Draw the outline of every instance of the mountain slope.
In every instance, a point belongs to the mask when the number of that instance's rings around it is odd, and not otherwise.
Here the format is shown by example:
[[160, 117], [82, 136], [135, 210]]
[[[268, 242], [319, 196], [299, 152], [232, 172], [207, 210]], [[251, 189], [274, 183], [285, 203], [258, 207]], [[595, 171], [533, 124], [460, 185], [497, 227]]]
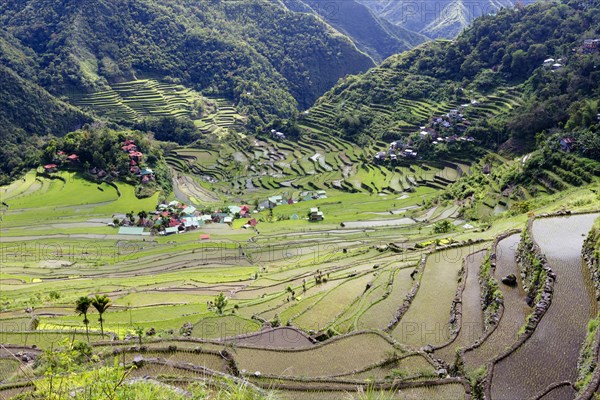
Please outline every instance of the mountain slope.
[[22, 169], [30, 167], [39, 157], [39, 135], [45, 135], [49, 134], [60, 135], [78, 128], [87, 122], [92, 122], [91, 118], [87, 116], [80, 111], [56, 98], [40, 87], [24, 79], [12, 70], [4, 66], [0, 65], [0, 109], [0, 184], [6, 184], [9, 179], [18, 175]]
[[91, 122], [91, 118], [75, 108], [55, 97], [33, 82], [36, 72], [37, 60], [34, 54], [21, 46], [11, 35], [4, 31], [0, 30], [0, 144], [0, 182], [5, 183], [6, 179], [19, 173], [22, 168], [29, 166], [29, 160], [35, 160], [39, 147], [36, 136], [50, 134], [61, 135], [77, 128], [88, 122]]
[[144, 76], [164, 77], [202, 89], [226, 95], [261, 117], [271, 114], [291, 115], [298, 104], [305, 108], [344, 75], [363, 71], [374, 65], [372, 60], [354, 46], [352, 42], [312, 15], [290, 11], [281, 4], [263, 1], [216, 2], [129, 0], [123, 1], [109, 0], [69, 2], [38, 0], [9, 0], [0, 6], [0, 21], [23, 45], [32, 49], [41, 57], [39, 82], [53, 93], [104, 88], [107, 82], [116, 82]]
[[480, 16], [495, 12], [504, 7], [512, 7], [515, 3], [511, 0], [488, 0], [481, 2], [466, 2], [462, 0], [427, 0], [420, 2], [412, 2], [392, 0], [356, 0], [375, 11], [376, 15], [392, 23], [433, 38], [451, 38], [456, 36], [476, 18]]
[[[600, 72], [594, 67], [600, 63], [600, 52], [582, 52], [581, 47], [585, 38], [600, 36], [600, 22], [593, 16], [599, 7], [584, 7], [574, 1], [567, 4], [551, 3], [537, 3], [522, 9], [503, 9], [497, 16], [481, 17], [454, 42], [440, 41], [425, 44], [411, 51], [391, 57], [380, 66], [364, 74], [347, 78], [322, 97], [300, 122], [308, 127], [319, 127], [331, 134], [337, 134], [362, 144], [380, 138], [393, 139], [419, 136], [419, 127], [431, 122], [432, 117], [441, 115], [468, 102], [463, 111], [471, 124], [458, 126], [466, 136], [473, 136], [486, 146], [524, 151], [534, 148], [538, 134], [549, 136], [565, 126], [571, 134], [597, 129], [594, 117], [600, 91]], [[557, 68], [541, 64], [548, 58], [563, 59]]]
[[426, 36], [408, 30], [400, 26], [392, 24], [385, 20], [377, 17], [369, 8], [355, 0], [337, 0], [333, 1], [315, 0], [284, 0], [285, 4], [291, 9], [303, 12], [314, 13], [325, 20], [332, 26], [352, 39], [359, 49], [370, 55], [377, 63], [390, 56], [407, 50], [427, 40]]

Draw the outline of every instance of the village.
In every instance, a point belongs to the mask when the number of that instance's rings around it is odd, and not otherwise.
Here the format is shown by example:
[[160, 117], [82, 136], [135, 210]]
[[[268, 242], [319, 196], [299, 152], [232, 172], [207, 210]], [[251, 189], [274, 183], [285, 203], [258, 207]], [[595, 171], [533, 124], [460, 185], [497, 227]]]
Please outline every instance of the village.
[[[141, 184], [145, 185], [155, 181], [155, 177], [154, 172], [151, 168], [144, 166], [143, 159], [144, 155], [132, 139], [126, 139], [121, 148], [123, 153], [127, 154], [129, 165], [129, 174], [133, 177]], [[68, 155], [60, 149], [53, 158], [52, 163], [46, 164], [42, 166], [45, 173], [53, 173], [58, 171], [59, 167], [81, 169], [83, 168], [79, 155], [75, 154]], [[118, 178], [120, 173], [116, 170], [106, 170], [96, 166], [92, 166], [84, 172], [95, 178], [107, 180]]]
[[[462, 112], [469, 104], [463, 104], [459, 108], [450, 110], [446, 115], [433, 117], [427, 125], [421, 126], [419, 132], [405, 140], [398, 140], [391, 142], [387, 151], [377, 152], [374, 156], [374, 163], [379, 164], [389, 160], [393, 163], [398, 162], [398, 157], [409, 159], [415, 159], [419, 158], [418, 151], [414, 149], [418, 141], [426, 141], [435, 146], [442, 143], [469, 142], [476, 141], [472, 136], [464, 136], [464, 132], [472, 123], [465, 118]], [[476, 100], [472, 100], [471, 104], [478, 104]]]
[[[112, 215], [112, 221], [107, 225], [119, 229], [118, 234], [123, 235], [169, 235], [189, 232], [209, 224], [222, 224], [233, 226], [234, 220], [247, 219], [241, 227], [245, 229], [254, 229], [262, 219], [258, 213], [283, 205], [328, 198], [325, 190], [300, 192], [295, 199], [291, 196], [275, 195], [262, 200], [256, 200], [253, 206], [244, 204], [238, 205], [231, 205], [213, 210], [209, 208], [199, 209], [194, 205], [188, 204], [175, 200], [157, 205], [155, 210], [142, 210], [136, 214], [132, 211], [123, 215]], [[129, 173], [135, 182], [145, 185], [155, 181], [154, 171], [144, 164], [144, 155], [133, 139], [126, 139], [122, 144], [121, 149], [127, 156]], [[46, 174], [57, 173], [60, 167], [67, 169], [82, 169], [83, 166], [77, 153], [68, 155], [62, 151], [57, 151], [52, 163], [43, 165], [43, 169]], [[85, 171], [90, 177], [104, 181], [112, 181], [119, 176], [118, 171], [108, 171], [99, 167], [93, 166]], [[313, 222], [324, 221], [324, 213], [315, 207], [310, 207], [304, 219]], [[209, 234], [202, 234], [200, 240], [206, 240], [211, 239]], [[302, 218], [296, 214], [292, 214], [288, 219], [295, 220]], [[280, 139], [285, 139], [284, 134], [274, 135]]]
[[[152, 211], [141, 211], [136, 214], [132, 212], [122, 215], [113, 215], [113, 221], [107, 225], [119, 228], [118, 235], [139, 235], [143, 236], [158, 235], [173, 235], [193, 231], [210, 224], [224, 224], [232, 227], [235, 220], [247, 219], [241, 227], [243, 229], [253, 229], [257, 231], [257, 225], [264, 219], [257, 215], [262, 211], [269, 210], [281, 205], [326, 198], [325, 190], [317, 192], [303, 192], [297, 200], [291, 198], [285, 199], [280, 195], [270, 197], [266, 200], [259, 202], [253, 207], [249, 205], [231, 205], [213, 211], [209, 208], [199, 209], [192, 205], [187, 205], [174, 199], [167, 204], [161, 203]], [[317, 207], [311, 207], [305, 219], [311, 222], [324, 221], [324, 213]], [[302, 218], [296, 214], [292, 214], [288, 219], [293, 220], [299, 220]], [[204, 240], [211, 239], [209, 234], [202, 234], [199, 239]]]

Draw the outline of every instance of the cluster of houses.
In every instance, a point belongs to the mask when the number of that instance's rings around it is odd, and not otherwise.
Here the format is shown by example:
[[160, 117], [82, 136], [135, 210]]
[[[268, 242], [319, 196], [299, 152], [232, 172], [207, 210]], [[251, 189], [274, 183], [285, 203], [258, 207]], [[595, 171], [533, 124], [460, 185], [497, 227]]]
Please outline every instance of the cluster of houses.
[[[142, 166], [143, 158], [143, 154], [133, 140], [128, 139], [123, 142], [122, 151], [128, 155], [129, 159], [129, 172], [133, 175], [137, 176], [142, 184], [147, 184], [155, 180], [154, 170]], [[50, 164], [43, 165], [44, 171], [47, 173], [57, 172], [59, 166], [67, 164], [79, 164], [79, 156], [76, 154], [67, 155], [64, 151], [58, 151]], [[88, 170], [90, 174], [99, 178], [104, 178], [108, 176], [109, 172], [101, 168], [94, 166]], [[115, 176], [119, 176], [117, 170], [110, 173]]]
[[291, 198], [285, 198], [280, 195], [272, 196], [262, 201], [258, 202], [257, 206], [257, 210], [261, 210], [270, 209], [274, 208], [280, 205], [289, 204], [293, 204], [304, 201], [323, 199], [327, 199], [327, 192], [324, 190], [318, 190], [314, 191], [302, 191], [297, 199]]
[[79, 156], [76, 154], [72, 154], [68, 155], [63, 151], [58, 151], [53, 159], [51, 163], [44, 165], [43, 164], [44, 172], [48, 173], [52, 173], [57, 171], [59, 166], [67, 164], [73, 165], [79, 163]]
[[592, 53], [600, 51], [600, 38], [591, 38], [589, 39], [585, 39], [582, 44], [580, 48], [582, 52], [587, 53]]
[[[600, 38], [587, 38], [589, 39], [584, 39], [582, 44], [578, 48], [574, 48], [572, 52], [577, 52], [587, 54], [594, 53], [600, 51]], [[564, 67], [564, 60], [560, 58], [555, 60], [554, 58], [549, 58], [544, 60], [542, 65], [547, 69], [556, 70], [560, 69]]]
[[[302, 192], [300, 200], [286, 199], [281, 196], [272, 196], [264, 203], [260, 203], [256, 210], [252, 211], [250, 205], [231, 205], [223, 209], [212, 212], [202, 211], [191, 205], [187, 205], [175, 200], [167, 204], [159, 204], [154, 211], [146, 212], [137, 213], [137, 218], [132, 214], [128, 214], [112, 222], [108, 226], [119, 227], [119, 234], [128, 235], [171, 235], [195, 230], [207, 224], [225, 224], [232, 225], [235, 219], [248, 219], [242, 228], [246, 229], [256, 227], [259, 221], [251, 215], [261, 210], [274, 208], [278, 205], [297, 203], [299, 201], [327, 198], [325, 191], [320, 190], [315, 192]], [[324, 220], [324, 214], [317, 208], [311, 208], [308, 217], [308, 221], [320, 221]], [[290, 219], [295, 220], [300, 219], [296, 213]]]
[[140, 178], [140, 183], [147, 184], [155, 180], [155, 178], [153, 170], [149, 168], [144, 168], [141, 166], [143, 159], [143, 154], [138, 148], [134, 141], [130, 139], [126, 139], [122, 147], [123, 152], [127, 153], [129, 157], [129, 170], [131, 174], [136, 176]]
[[[470, 104], [464, 104], [460, 108], [451, 110], [445, 115], [433, 117], [426, 126], [421, 126], [419, 131], [418, 140], [428, 140], [433, 146], [443, 143], [466, 142], [472, 142], [476, 139], [470, 136], [464, 136], [463, 133], [471, 124], [464, 116], [461, 111]], [[387, 151], [382, 151], [375, 154], [374, 159], [374, 163], [381, 163], [387, 160], [394, 162], [400, 157], [408, 159], [416, 159], [418, 155], [417, 151], [413, 148], [415, 141], [410, 138], [405, 141], [399, 140], [390, 143]], [[475, 100], [471, 104], [478, 104]]]
[[233, 205], [224, 210], [219, 210], [212, 212], [203, 212], [191, 205], [186, 205], [177, 201], [173, 201], [167, 204], [161, 204], [157, 206], [156, 210], [146, 213], [143, 212], [138, 214], [138, 220], [132, 215], [125, 216], [119, 223], [119, 234], [132, 235], [150, 235], [152, 232], [161, 235], [170, 235], [194, 230], [206, 224], [232, 224], [234, 219], [241, 218], [249, 218], [244, 228], [254, 227], [258, 224], [257, 220], [251, 216], [250, 206], [246, 205], [238, 206]]
[[417, 151], [416, 151], [409, 147], [413, 145], [413, 141], [409, 139], [405, 144], [402, 140], [398, 140], [390, 143], [389, 147], [387, 152], [377, 152], [374, 157], [374, 163], [382, 163], [388, 159], [393, 162], [397, 161], [399, 156], [405, 158], [409, 158], [416, 159], [418, 155]]
[[549, 58], [545, 60], [544, 60], [542, 66], [548, 69], [555, 70], [557, 70], [563, 68], [564, 64], [563, 63], [563, 59], [560, 59], [556, 60], [553, 58]]

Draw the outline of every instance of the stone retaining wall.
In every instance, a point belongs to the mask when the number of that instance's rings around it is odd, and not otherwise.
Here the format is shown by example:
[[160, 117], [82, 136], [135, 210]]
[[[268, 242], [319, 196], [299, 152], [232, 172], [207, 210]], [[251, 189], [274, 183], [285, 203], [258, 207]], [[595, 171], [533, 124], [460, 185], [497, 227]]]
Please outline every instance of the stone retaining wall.
[[[551, 304], [555, 281], [556, 277], [545, 257], [541, 252], [540, 247], [532, 236], [532, 229], [535, 217], [528, 219], [527, 227], [522, 236], [522, 242], [518, 250], [518, 259], [519, 265], [524, 258], [528, 259], [527, 254], [539, 260], [542, 271], [540, 276], [544, 276], [539, 285], [536, 285], [536, 290], [535, 297], [538, 301], [533, 307], [533, 311], [527, 319], [523, 334], [521, 334], [516, 342], [504, 353], [498, 356], [488, 364], [488, 373], [485, 383], [485, 398], [491, 398], [491, 386], [495, 364], [512, 354], [516, 350], [531, 337], [539, 322], [550, 306]], [[525, 270], [524, 282], [530, 272]]]

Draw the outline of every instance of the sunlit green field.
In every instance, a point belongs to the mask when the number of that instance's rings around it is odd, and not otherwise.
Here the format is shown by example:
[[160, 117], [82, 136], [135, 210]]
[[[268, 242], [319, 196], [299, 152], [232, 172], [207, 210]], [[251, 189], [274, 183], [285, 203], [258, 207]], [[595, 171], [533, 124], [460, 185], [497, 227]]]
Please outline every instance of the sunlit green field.
[[[437, 379], [435, 357], [419, 351], [425, 344], [442, 345], [451, 340], [450, 310], [459, 284], [459, 272], [467, 255], [490, 245], [496, 235], [511, 228], [523, 228], [528, 215], [500, 215], [481, 221], [471, 221], [466, 228], [453, 202], [430, 205], [438, 196], [438, 189], [419, 184], [412, 192], [370, 194], [367, 189], [354, 193], [327, 187], [327, 198], [304, 200], [251, 214], [260, 222], [255, 230], [241, 228], [246, 219], [238, 220], [231, 226], [212, 223], [192, 232], [169, 236], [123, 236], [107, 224], [117, 215], [155, 209], [159, 194], [140, 200], [135, 197], [133, 187], [117, 182], [118, 192], [113, 186], [88, 182], [72, 172], [59, 172], [60, 179], [48, 179], [31, 172], [0, 191], [2, 195], [2, 262], [0, 270], [0, 344], [48, 350], [65, 339], [87, 341], [82, 317], [75, 314], [75, 302], [79, 297], [106, 294], [113, 302], [103, 317], [104, 339], [96, 310], [89, 310], [90, 341], [101, 351], [112, 338], [132, 340], [114, 342], [114, 348], [127, 348], [137, 343], [135, 328], [156, 332], [142, 341], [156, 349], [176, 346], [167, 354], [153, 352], [146, 355], [176, 363], [190, 363], [229, 372], [212, 352], [228, 349], [242, 374], [262, 387], [273, 387], [276, 378], [287, 385], [314, 385], [325, 398], [335, 398], [320, 381], [327, 378], [332, 388], [346, 391], [350, 382]], [[575, 210], [595, 209], [600, 205], [588, 187], [552, 195], [534, 204], [536, 213], [554, 211], [563, 206]], [[300, 199], [302, 188], [268, 189], [261, 187], [240, 200], [205, 206], [217, 208], [232, 204], [250, 204], [274, 194]], [[205, 151], [187, 153], [204, 164], [216, 163], [220, 155]], [[461, 399], [460, 384], [448, 382], [434, 390]], [[451, 220], [454, 229], [446, 233], [434, 233], [434, 225], [441, 220]], [[325, 215], [324, 221], [308, 222], [308, 210], [317, 206]], [[211, 304], [221, 292], [228, 299], [221, 315]], [[13, 363], [0, 364], [14, 382], [22, 378], [13, 372]], [[377, 181], [373, 170], [357, 174], [371, 177], [377, 189], [388, 181]], [[410, 305], [397, 324], [391, 324], [406, 300]], [[461, 244], [458, 248], [436, 251], [436, 244]], [[143, 370], [159, 374], [168, 368], [155, 365]], [[423, 273], [412, 277], [422, 258], [426, 257]], [[171, 371], [182, 376], [196, 376], [170, 365]], [[298, 329], [292, 338], [289, 331], [277, 331], [277, 326]], [[426, 330], [425, 336], [409, 331], [415, 326]], [[210, 234], [210, 240], [199, 239], [204, 232]], [[485, 240], [468, 246], [466, 240]], [[408, 295], [417, 285], [415, 298]], [[249, 337], [244, 343], [234, 338]], [[126, 356], [133, 360], [134, 351]]]

